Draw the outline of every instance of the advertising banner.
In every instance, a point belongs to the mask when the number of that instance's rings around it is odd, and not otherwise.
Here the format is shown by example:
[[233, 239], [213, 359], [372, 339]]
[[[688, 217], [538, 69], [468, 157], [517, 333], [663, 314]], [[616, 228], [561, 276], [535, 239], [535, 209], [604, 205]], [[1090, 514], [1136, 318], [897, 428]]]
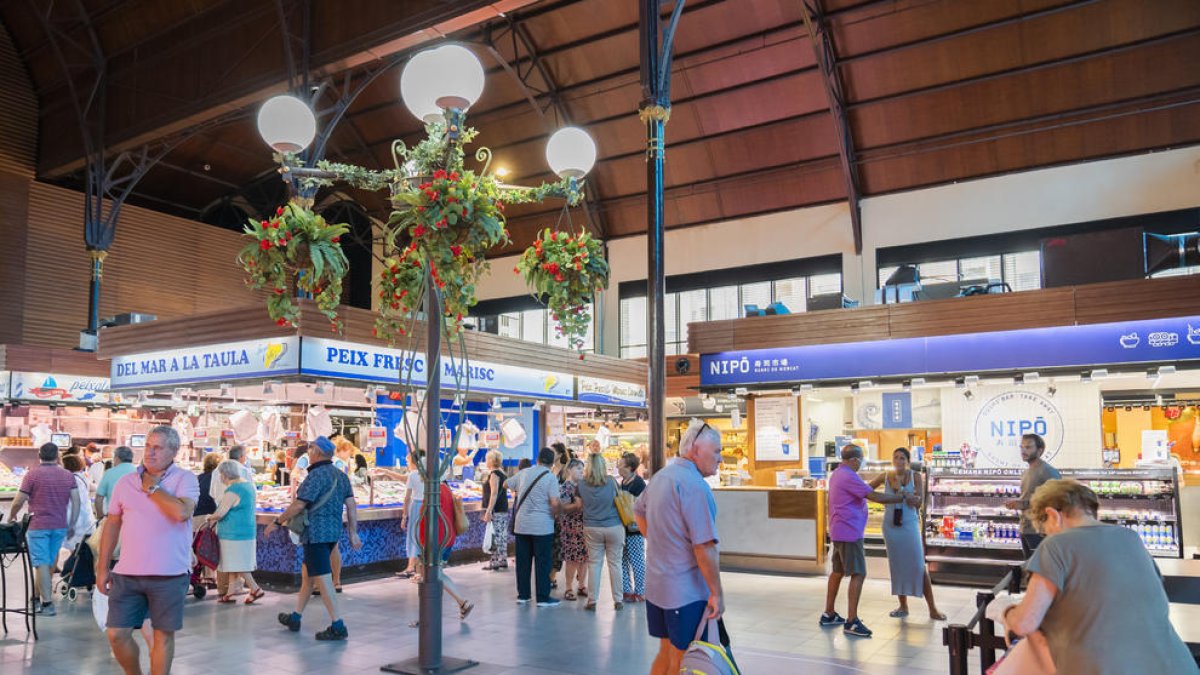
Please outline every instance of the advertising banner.
[[800, 443], [797, 406], [797, 398], [792, 396], [778, 396], [776, 397], [759, 397], [754, 400], [754, 445], [756, 461], [800, 461], [802, 457], [802, 447]]
[[947, 449], [961, 448], [968, 468], [1021, 468], [1025, 466], [1020, 454], [1021, 436], [1034, 432], [1046, 441], [1045, 460], [1059, 468], [1097, 468], [1101, 466], [1101, 400], [1098, 386], [1094, 384], [1058, 383], [1052, 395], [1046, 386], [997, 385], [962, 389], [944, 388], [942, 394], [943, 441]]
[[8, 397], [15, 400], [55, 402], [109, 403], [110, 378], [96, 377], [88, 377], [45, 373], [11, 372], [11, 380], [6, 377], [4, 382], [9, 383]]
[[[412, 384], [419, 386], [427, 383], [428, 373], [425, 355], [386, 347], [319, 338], [304, 337], [302, 341], [300, 360], [300, 374], [392, 384], [398, 384], [402, 368], [413, 367]], [[457, 375], [462, 375], [468, 380], [471, 391], [495, 394], [508, 394], [558, 400], [574, 400], [574, 377], [568, 374], [476, 361], [454, 364], [450, 359], [442, 358], [442, 382], [444, 387], [451, 388]]]
[[645, 386], [635, 384], [588, 377], [578, 377], [578, 401], [632, 407], [646, 407], [646, 397]]
[[291, 337], [243, 341], [122, 356], [114, 358], [112, 362], [112, 388], [119, 389], [232, 380], [250, 378], [295, 375], [299, 373], [299, 337]]

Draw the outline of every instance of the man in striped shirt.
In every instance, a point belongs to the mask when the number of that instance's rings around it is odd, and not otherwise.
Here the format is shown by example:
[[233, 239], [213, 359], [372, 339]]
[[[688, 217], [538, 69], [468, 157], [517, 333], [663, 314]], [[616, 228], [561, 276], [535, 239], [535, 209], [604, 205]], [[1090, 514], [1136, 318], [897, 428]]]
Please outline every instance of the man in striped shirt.
[[59, 449], [54, 443], [46, 443], [39, 448], [40, 465], [26, 472], [9, 514], [10, 521], [14, 521], [27, 502], [32, 516], [26, 535], [32, 565], [34, 566], [40, 603], [35, 599], [35, 609], [46, 616], [54, 616], [56, 611], [52, 601], [52, 587], [53, 569], [64, 540], [74, 535], [73, 526], [77, 519], [82, 499], [77, 490], [75, 478], [59, 464]]

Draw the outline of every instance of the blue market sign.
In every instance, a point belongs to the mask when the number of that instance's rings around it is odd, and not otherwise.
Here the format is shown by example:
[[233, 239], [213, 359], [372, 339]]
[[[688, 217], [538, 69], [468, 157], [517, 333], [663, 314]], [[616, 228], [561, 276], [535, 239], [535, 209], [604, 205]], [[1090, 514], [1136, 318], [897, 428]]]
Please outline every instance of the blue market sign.
[[[300, 374], [390, 384], [398, 384], [402, 368], [412, 367], [412, 384], [419, 386], [427, 383], [428, 370], [424, 354], [371, 345], [319, 338], [303, 337], [300, 352]], [[506, 365], [475, 361], [452, 363], [450, 359], [442, 358], [442, 386], [447, 386], [460, 376], [466, 376], [471, 391], [573, 401], [575, 393], [573, 375]]]
[[1044, 368], [1100, 366], [1192, 360], [1200, 359], [1200, 316], [982, 333], [717, 353], [701, 355], [701, 386], [721, 386], [827, 380], [849, 380], [904, 376], [1022, 370]]
[[113, 358], [111, 368], [111, 388], [116, 389], [127, 389], [139, 387], [177, 385], [229, 380], [296, 375], [298, 371], [299, 337], [291, 337], [243, 341], [120, 356]]

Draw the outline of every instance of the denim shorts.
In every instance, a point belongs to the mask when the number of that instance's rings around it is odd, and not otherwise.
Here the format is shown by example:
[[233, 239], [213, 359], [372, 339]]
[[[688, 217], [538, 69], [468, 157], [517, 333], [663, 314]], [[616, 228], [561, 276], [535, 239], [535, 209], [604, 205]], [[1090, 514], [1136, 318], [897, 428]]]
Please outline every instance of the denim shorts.
[[61, 548], [67, 534], [67, 528], [56, 529], [28, 530], [26, 534], [27, 544], [29, 549], [32, 566], [53, 566], [56, 562]]
[[134, 576], [112, 573], [106, 627], [139, 629], [148, 616], [155, 631], [176, 632], [182, 628], [184, 603], [189, 587], [189, 575], [165, 576]]

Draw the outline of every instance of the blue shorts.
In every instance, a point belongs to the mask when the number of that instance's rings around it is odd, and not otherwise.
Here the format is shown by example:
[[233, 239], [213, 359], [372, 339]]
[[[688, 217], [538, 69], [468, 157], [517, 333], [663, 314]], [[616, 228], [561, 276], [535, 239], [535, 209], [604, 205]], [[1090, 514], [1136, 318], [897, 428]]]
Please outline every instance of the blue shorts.
[[332, 574], [331, 556], [337, 544], [332, 543], [308, 543], [303, 545], [304, 559], [304, 564], [310, 577], [316, 577]]
[[[652, 637], [669, 639], [673, 647], [681, 651], [686, 651], [690, 644], [695, 638], [698, 629], [707, 609], [707, 600], [702, 600], [673, 609], [662, 609], [647, 600], [646, 611], [649, 633]], [[706, 628], [702, 639], [709, 641]]]
[[27, 544], [29, 549], [32, 566], [53, 566], [56, 562], [61, 548], [67, 534], [67, 529], [29, 530], [26, 533]]

